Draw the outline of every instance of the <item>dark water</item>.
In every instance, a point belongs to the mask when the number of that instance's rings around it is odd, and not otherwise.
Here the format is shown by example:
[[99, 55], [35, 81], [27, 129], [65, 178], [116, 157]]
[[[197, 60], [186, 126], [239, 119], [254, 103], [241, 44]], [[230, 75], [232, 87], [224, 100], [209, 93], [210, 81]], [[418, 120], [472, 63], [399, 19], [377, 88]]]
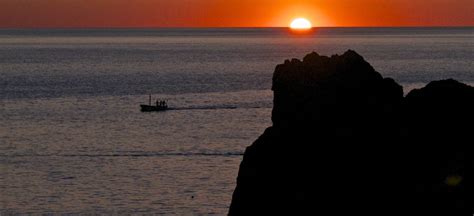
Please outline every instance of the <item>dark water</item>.
[[[313, 34], [297, 35], [282, 29], [170, 29], [148, 30], [135, 29], [51, 30], [0, 30], [0, 98], [1, 102], [0, 125], [0, 213], [158, 213], [184, 215], [207, 214], [225, 214], [229, 205], [243, 151], [269, 126], [272, 103], [271, 80], [274, 67], [288, 58], [301, 58], [312, 50], [326, 55], [339, 54], [350, 48], [360, 53], [383, 75], [392, 77], [409, 89], [420, 87], [434, 79], [454, 78], [472, 85], [474, 81], [473, 65], [474, 55], [474, 28], [332, 28], [316, 29]], [[137, 105], [148, 102], [148, 94], [167, 99], [174, 110], [163, 113], [140, 113]]]

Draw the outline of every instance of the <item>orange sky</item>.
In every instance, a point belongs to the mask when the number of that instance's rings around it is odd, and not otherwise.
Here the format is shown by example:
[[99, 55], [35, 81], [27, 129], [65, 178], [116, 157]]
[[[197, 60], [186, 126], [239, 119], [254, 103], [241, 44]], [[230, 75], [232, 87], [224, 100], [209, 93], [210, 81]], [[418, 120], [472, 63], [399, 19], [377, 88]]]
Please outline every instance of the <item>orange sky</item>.
[[474, 26], [474, 0], [0, 0], [0, 27], [6, 28], [17, 27], [255, 27], [288, 26], [292, 19], [298, 17], [305, 17], [311, 20], [314, 26]]

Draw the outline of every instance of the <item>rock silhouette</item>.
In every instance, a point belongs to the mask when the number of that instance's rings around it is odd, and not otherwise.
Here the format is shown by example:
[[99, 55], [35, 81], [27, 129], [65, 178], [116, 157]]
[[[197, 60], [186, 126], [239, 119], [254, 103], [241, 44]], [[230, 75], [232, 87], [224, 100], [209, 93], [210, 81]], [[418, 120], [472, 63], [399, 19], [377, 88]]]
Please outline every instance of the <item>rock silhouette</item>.
[[331, 215], [354, 214], [375, 215], [398, 214], [473, 214], [472, 176], [473, 154], [467, 149], [471, 145], [474, 114], [474, 88], [453, 80], [435, 81], [421, 89], [412, 91], [404, 98], [402, 87], [392, 79], [383, 77], [356, 52], [350, 50], [342, 55], [321, 56], [316, 53], [309, 54], [301, 61], [295, 58], [277, 66], [273, 77], [274, 105], [272, 113], [273, 126], [269, 128], [246, 150], [240, 168], [229, 214], [234, 215]]

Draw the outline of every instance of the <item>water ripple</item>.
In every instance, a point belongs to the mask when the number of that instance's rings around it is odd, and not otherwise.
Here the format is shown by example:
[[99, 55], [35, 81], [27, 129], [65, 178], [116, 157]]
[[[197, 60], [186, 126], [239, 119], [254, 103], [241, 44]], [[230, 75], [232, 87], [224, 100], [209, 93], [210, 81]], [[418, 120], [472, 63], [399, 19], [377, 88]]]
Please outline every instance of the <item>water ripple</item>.
[[22, 154], [4, 155], [0, 155], [0, 157], [10, 158], [19, 157], [160, 157], [171, 156], [188, 157], [201, 156], [224, 157], [239, 156], [243, 156], [243, 152], [235, 152], [213, 153], [198, 152], [196, 153], [165, 153], [152, 152], [148, 153], [124, 153], [102, 154]]

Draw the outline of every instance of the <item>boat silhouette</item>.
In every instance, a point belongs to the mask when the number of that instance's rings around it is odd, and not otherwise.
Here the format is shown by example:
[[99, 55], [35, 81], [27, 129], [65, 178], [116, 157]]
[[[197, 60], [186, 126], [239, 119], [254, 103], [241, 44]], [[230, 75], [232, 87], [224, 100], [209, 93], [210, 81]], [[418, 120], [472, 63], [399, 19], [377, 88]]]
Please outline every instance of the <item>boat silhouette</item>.
[[164, 100], [157, 100], [155, 105], [152, 105], [151, 100], [152, 102], [152, 98], [150, 94], [149, 99], [149, 104], [147, 105], [143, 105], [145, 104], [140, 105], [142, 113], [143, 112], [155, 112], [164, 111], [168, 110], [168, 106], [166, 101]]

